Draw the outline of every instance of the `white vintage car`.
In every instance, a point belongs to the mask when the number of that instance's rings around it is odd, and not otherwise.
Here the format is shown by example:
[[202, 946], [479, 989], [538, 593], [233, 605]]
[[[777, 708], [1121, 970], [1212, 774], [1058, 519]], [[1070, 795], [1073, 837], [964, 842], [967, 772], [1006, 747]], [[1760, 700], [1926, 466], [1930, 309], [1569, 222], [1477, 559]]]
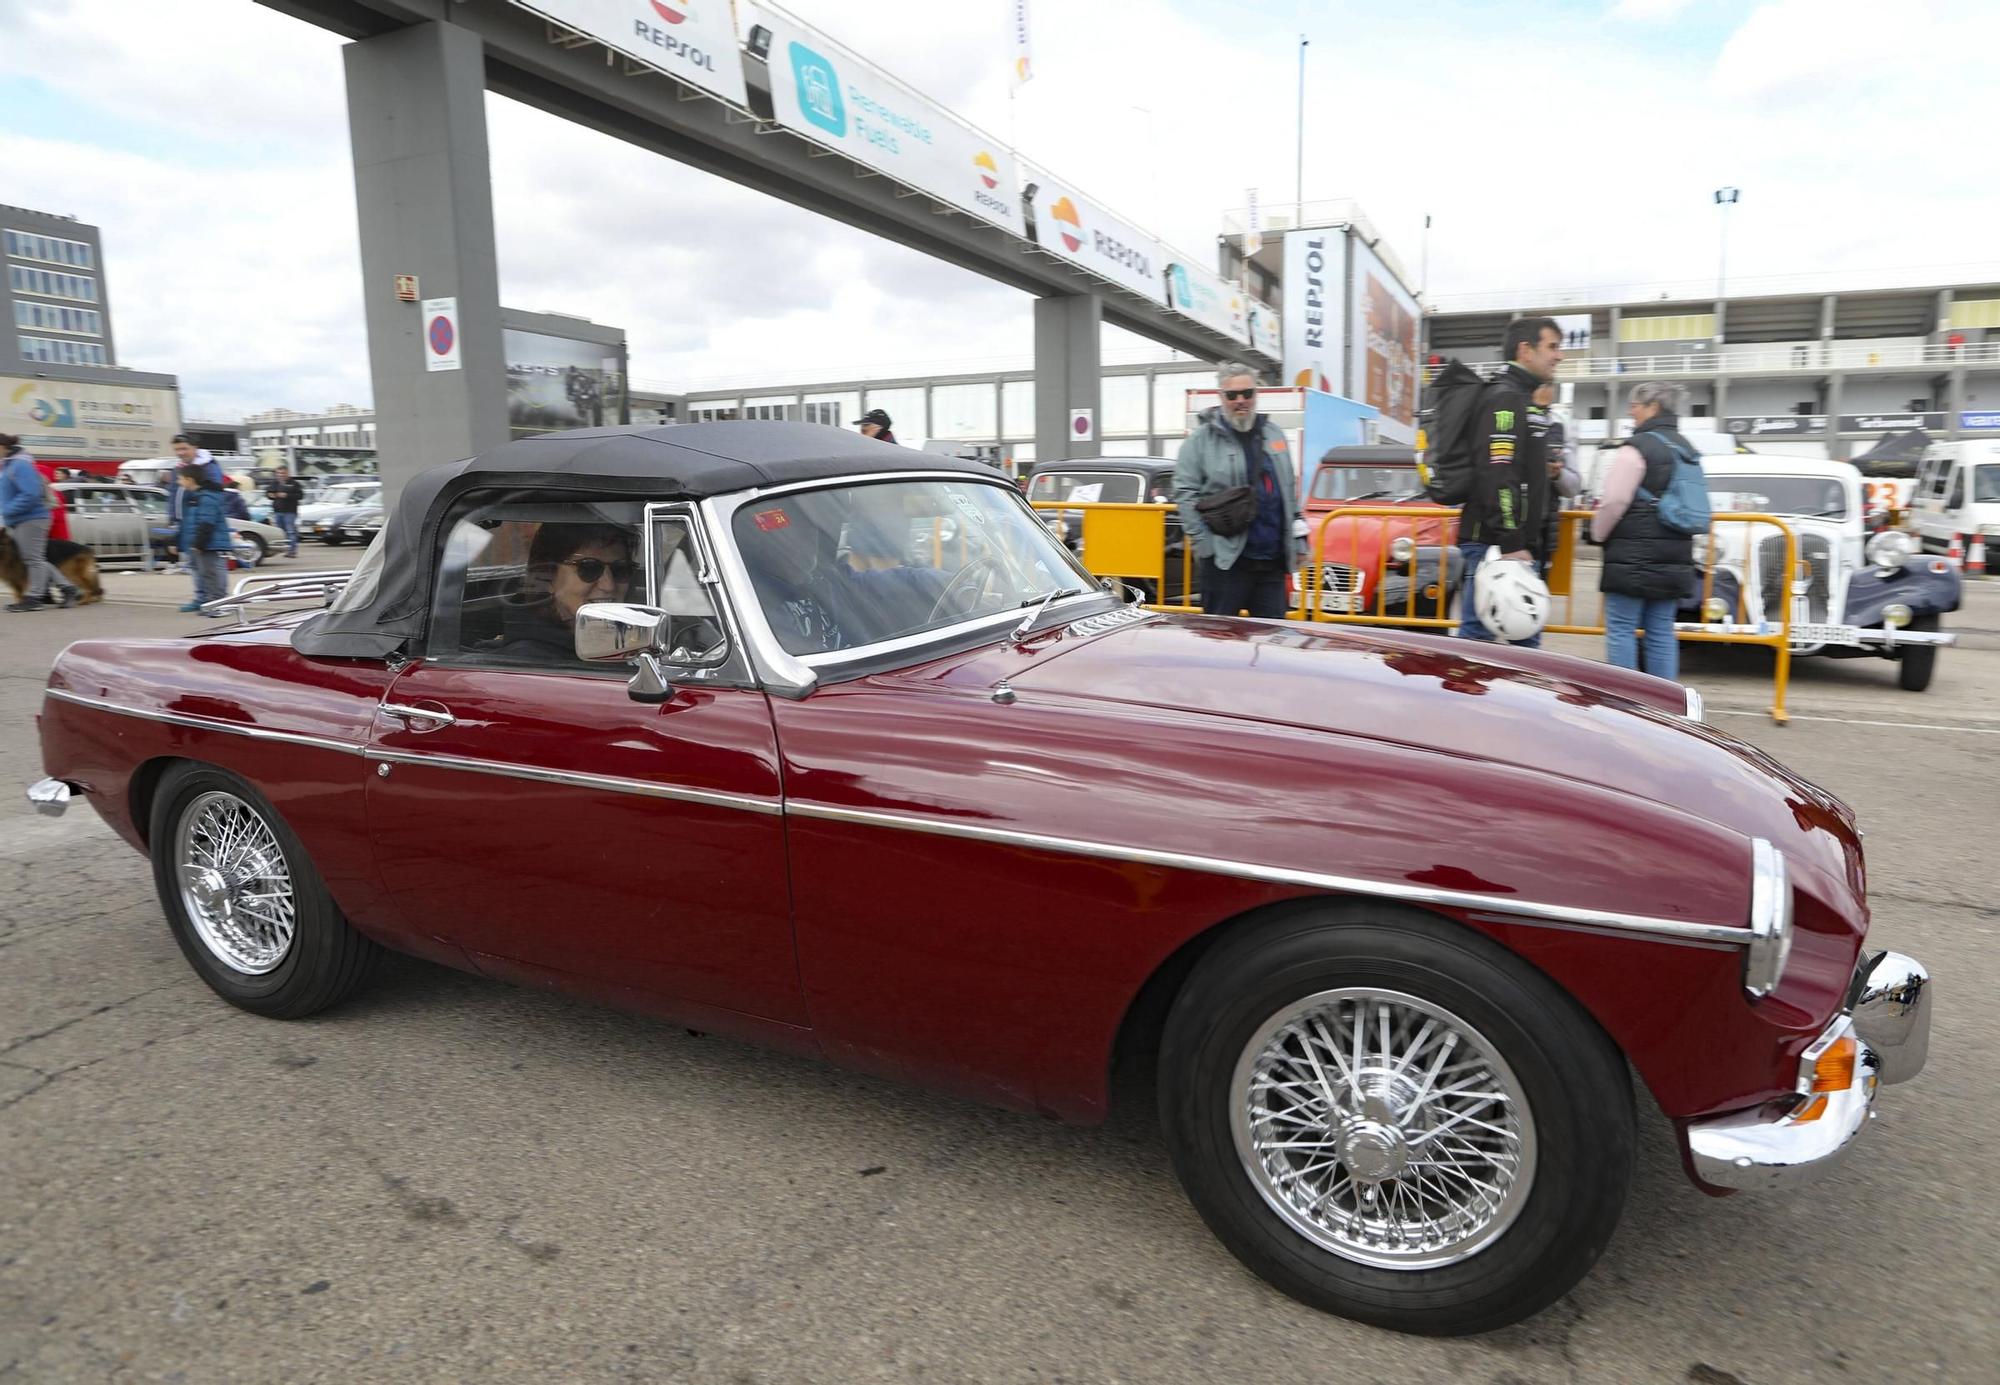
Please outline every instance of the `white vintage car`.
[[1767, 513], [1784, 519], [1796, 534], [1798, 567], [1788, 581], [1783, 569], [1784, 536], [1771, 526], [1717, 520], [1712, 540], [1696, 539], [1696, 557], [1714, 568], [1712, 583], [1698, 590], [1682, 608], [1683, 622], [1767, 630], [1790, 612], [1791, 649], [1795, 654], [1887, 658], [1897, 662], [1900, 687], [1921, 692], [1931, 682], [1938, 650], [1956, 640], [1940, 628], [1942, 614], [1958, 610], [1962, 582], [1955, 562], [1921, 555], [1916, 536], [1898, 529], [1867, 533], [1862, 477], [1851, 463], [1739, 453], [1702, 459], [1715, 513]]

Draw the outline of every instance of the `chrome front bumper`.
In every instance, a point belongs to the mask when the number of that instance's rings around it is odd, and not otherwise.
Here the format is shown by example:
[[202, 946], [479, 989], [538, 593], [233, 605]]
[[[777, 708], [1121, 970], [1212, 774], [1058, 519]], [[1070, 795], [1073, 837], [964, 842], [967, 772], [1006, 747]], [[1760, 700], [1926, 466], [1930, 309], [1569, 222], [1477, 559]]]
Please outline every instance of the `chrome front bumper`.
[[25, 795], [37, 812], [49, 816], [61, 816], [78, 791], [65, 781], [51, 778], [44, 778], [29, 786]]
[[[1690, 1123], [1686, 1135], [1692, 1168], [1699, 1181], [1722, 1189], [1760, 1189], [1816, 1173], [1843, 1159], [1873, 1114], [1878, 1085], [1909, 1080], [1920, 1072], [1927, 1058], [1931, 1010], [1929, 974], [1921, 964], [1898, 952], [1864, 954], [1851, 986], [1846, 1008], [1801, 1057], [1799, 1091], [1784, 1109], [1774, 1110], [1771, 1104]], [[1856, 1040], [1851, 1080], [1839, 1090], [1814, 1089], [1815, 1063], [1844, 1039]]]

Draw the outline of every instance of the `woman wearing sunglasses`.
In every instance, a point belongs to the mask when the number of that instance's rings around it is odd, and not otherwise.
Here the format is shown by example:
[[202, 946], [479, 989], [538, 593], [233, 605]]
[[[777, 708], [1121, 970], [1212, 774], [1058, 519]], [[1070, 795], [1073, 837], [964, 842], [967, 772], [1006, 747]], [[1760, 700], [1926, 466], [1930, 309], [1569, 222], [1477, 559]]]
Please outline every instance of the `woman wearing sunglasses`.
[[519, 594], [507, 602], [501, 653], [564, 663], [575, 662], [573, 626], [577, 610], [591, 602], [624, 601], [637, 571], [631, 534], [616, 525], [542, 523], [531, 542], [525, 580]]

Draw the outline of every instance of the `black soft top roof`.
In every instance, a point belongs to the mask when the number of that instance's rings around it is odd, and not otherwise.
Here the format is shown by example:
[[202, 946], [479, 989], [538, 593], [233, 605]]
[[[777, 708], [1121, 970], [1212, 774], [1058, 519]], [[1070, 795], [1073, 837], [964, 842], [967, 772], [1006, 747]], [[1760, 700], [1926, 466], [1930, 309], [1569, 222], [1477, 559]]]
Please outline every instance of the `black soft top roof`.
[[292, 634], [293, 648], [313, 656], [383, 658], [421, 634], [443, 522], [461, 495], [474, 490], [541, 491], [612, 499], [693, 500], [749, 489], [886, 472], [955, 472], [990, 483], [1004, 478], [983, 463], [924, 453], [822, 425], [773, 421], [743, 421], [679, 425], [619, 426], [558, 432], [501, 444], [476, 457], [427, 469], [411, 480], [387, 510], [379, 566], [371, 587], [358, 578], [337, 606], [300, 624]]

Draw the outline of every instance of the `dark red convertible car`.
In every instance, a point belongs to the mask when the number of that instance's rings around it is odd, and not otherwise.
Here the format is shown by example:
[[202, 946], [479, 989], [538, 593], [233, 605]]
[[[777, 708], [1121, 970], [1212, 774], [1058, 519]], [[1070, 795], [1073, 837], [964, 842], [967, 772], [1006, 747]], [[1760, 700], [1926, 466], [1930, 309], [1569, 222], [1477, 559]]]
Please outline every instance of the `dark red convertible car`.
[[1413, 634], [1151, 613], [1108, 596], [997, 473], [807, 425], [753, 422], [572, 432], [514, 442], [412, 480], [362, 564], [319, 611], [285, 614], [240, 590], [241, 624], [178, 640], [79, 642], [52, 668], [40, 722], [46, 776], [29, 794], [47, 812], [82, 798], [152, 862], [166, 918], [194, 970], [228, 1002], [277, 1019], [307, 1016], [353, 993], [385, 947], [509, 981], [558, 987], [711, 1030], [1077, 1122], [1103, 1116], [1115, 1063], [1154, 1063], [1166, 1143], [1194, 1206], [1245, 1265], [1308, 1304], [1405, 1331], [1478, 1332], [1533, 1314], [1584, 1276], [1618, 1221], [1635, 1154], [1634, 1072], [1675, 1127], [1690, 1175], [1710, 1191], [1782, 1187], [1843, 1157], [1871, 1117], [1878, 1084], [1913, 1077], [1926, 1058], [1929, 977], [1908, 957], [1863, 948], [1869, 917], [1861, 839], [1846, 805], [1703, 721], [1695, 697], [1672, 683], [1561, 656]]

